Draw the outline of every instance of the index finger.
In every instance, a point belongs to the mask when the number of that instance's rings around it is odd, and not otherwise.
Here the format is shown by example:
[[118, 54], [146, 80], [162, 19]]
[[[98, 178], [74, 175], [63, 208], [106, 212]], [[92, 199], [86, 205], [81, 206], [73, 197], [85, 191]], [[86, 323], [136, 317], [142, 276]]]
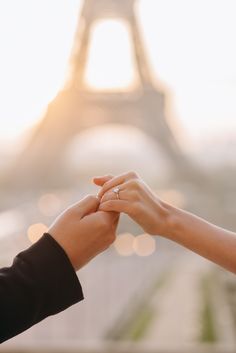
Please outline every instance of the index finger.
[[93, 182], [97, 185], [99, 186], [103, 186], [105, 182], [106, 182], [112, 179], [113, 177], [113, 175], [106, 175], [102, 176], [97, 176], [93, 178]]
[[100, 191], [99, 190], [98, 197], [100, 198], [110, 189], [122, 184], [127, 181], [133, 179], [137, 179], [138, 177], [138, 175], [134, 172], [130, 172], [117, 176], [106, 182], [104, 184]]

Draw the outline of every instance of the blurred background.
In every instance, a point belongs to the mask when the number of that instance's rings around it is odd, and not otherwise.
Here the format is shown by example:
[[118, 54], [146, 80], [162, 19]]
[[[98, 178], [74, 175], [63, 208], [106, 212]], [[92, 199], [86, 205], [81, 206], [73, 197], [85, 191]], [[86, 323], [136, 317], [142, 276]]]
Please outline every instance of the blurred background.
[[[99, 191], [90, 181], [94, 175], [123, 173], [128, 170], [136, 170], [161, 198], [177, 206], [193, 212], [219, 225], [236, 231], [236, 77], [235, 18], [236, 4], [234, 0], [36, 0], [0, 1], [0, 267], [10, 265], [14, 256], [39, 238], [58, 214], [67, 206], [89, 193]], [[160, 237], [151, 237], [126, 217], [122, 216], [116, 242], [107, 252], [99, 256], [78, 274], [83, 286], [86, 300], [62, 313], [46, 320], [3, 345], [0, 352], [143, 352], [192, 352], [236, 352], [236, 282], [235, 277], [196, 255]]]

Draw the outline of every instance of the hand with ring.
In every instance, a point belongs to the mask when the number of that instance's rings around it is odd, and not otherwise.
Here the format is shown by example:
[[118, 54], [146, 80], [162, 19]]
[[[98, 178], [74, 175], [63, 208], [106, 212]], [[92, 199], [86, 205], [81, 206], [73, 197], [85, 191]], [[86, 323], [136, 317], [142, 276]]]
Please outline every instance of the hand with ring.
[[100, 202], [99, 210], [109, 212], [113, 211], [118, 213], [123, 212], [127, 214], [143, 228], [145, 232], [154, 235], [160, 235], [174, 241], [234, 273], [236, 273], [236, 259], [235, 255], [236, 249], [236, 233], [226, 230], [208, 222], [184, 210], [179, 209], [160, 200], [140, 178], [135, 172], [130, 172], [116, 177], [108, 176], [94, 178], [94, 183], [102, 187], [98, 195]]
[[135, 172], [130, 172], [116, 177], [108, 176], [94, 178], [94, 183], [102, 187], [98, 195], [101, 201], [99, 209], [103, 211], [111, 211], [120, 213], [122, 212], [127, 214], [143, 228], [145, 232], [154, 235], [161, 235], [167, 232], [166, 226], [167, 226], [166, 218], [168, 214], [167, 209], [167, 205], [159, 199], [141, 179]]

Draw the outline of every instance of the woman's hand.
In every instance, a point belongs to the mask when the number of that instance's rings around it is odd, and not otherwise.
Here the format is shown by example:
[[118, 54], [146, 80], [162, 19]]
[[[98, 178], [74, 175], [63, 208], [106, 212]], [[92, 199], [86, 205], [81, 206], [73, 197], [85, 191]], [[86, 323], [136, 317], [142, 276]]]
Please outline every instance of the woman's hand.
[[[96, 185], [103, 186], [98, 195], [101, 199], [99, 209], [103, 211], [108, 211], [123, 212], [127, 214], [140, 225], [147, 232], [151, 234], [158, 234], [166, 237], [225, 268], [230, 271], [236, 274], [236, 233], [231, 232], [216, 226], [190, 213], [167, 204], [160, 200], [139, 177], [136, 173], [131, 172], [114, 178], [110, 176], [101, 177], [93, 179]], [[114, 188], [118, 188], [118, 193], [115, 192]]]
[[[165, 235], [168, 231], [168, 216], [169, 212], [168, 210], [170, 206], [166, 204], [158, 198], [135, 172], [130, 172], [116, 177], [108, 176], [94, 178], [94, 183], [102, 187], [98, 195], [101, 200], [99, 210], [104, 211], [123, 212], [128, 215], [143, 228], [145, 232], [154, 235]], [[117, 193], [113, 192], [115, 188], [119, 192]]]

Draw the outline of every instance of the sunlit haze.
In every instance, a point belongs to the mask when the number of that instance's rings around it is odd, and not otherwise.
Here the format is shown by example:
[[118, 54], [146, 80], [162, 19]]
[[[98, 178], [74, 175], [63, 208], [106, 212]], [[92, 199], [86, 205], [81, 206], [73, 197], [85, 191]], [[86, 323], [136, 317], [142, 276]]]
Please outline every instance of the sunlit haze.
[[[236, 40], [236, 0], [0, 0], [0, 299], [9, 304], [0, 316], [0, 341], [13, 337], [0, 352], [117, 352], [144, 353], [151, 352], [194, 353], [207, 352], [236, 353], [236, 315], [235, 304], [236, 292], [235, 261], [230, 259], [236, 227]], [[1, 328], [9, 321], [6, 330]]]
[[[99, 90], [124, 90], [127, 88], [131, 88], [137, 78], [135, 75], [135, 71], [133, 54], [129, 29], [124, 22], [116, 20], [103, 20], [95, 24], [92, 31], [90, 48], [89, 53], [87, 67], [85, 74], [85, 80], [91, 88]], [[107, 48], [109, 48], [109, 52], [107, 54]]]
[[[144, 0], [140, 0], [137, 10], [156, 84], [170, 92], [168, 112], [179, 120], [185, 132], [194, 142], [198, 143], [218, 135], [225, 135], [232, 132], [236, 127], [236, 53], [235, 44], [236, 23], [235, 18], [236, 4], [235, 0]], [[38, 120], [48, 104], [54, 97], [65, 81], [71, 49], [74, 37], [81, 1], [79, 0], [21, 1], [10, 0], [0, 2], [0, 43], [1, 47], [0, 68], [0, 116], [1, 122], [0, 139], [5, 142], [13, 140]], [[104, 24], [100, 23], [91, 46], [91, 56], [88, 63], [87, 78], [88, 83], [99, 88], [106, 88], [115, 84], [120, 87], [132, 83], [134, 76], [131, 66], [132, 56], [128, 40], [125, 36], [126, 28], [119, 23], [109, 22]], [[111, 39], [110, 33], [114, 38], [113, 44], [107, 49], [112, 52], [110, 58], [106, 53], [106, 45]], [[117, 61], [117, 54], [120, 50], [122, 54]], [[96, 51], [100, 46], [104, 51]]]

